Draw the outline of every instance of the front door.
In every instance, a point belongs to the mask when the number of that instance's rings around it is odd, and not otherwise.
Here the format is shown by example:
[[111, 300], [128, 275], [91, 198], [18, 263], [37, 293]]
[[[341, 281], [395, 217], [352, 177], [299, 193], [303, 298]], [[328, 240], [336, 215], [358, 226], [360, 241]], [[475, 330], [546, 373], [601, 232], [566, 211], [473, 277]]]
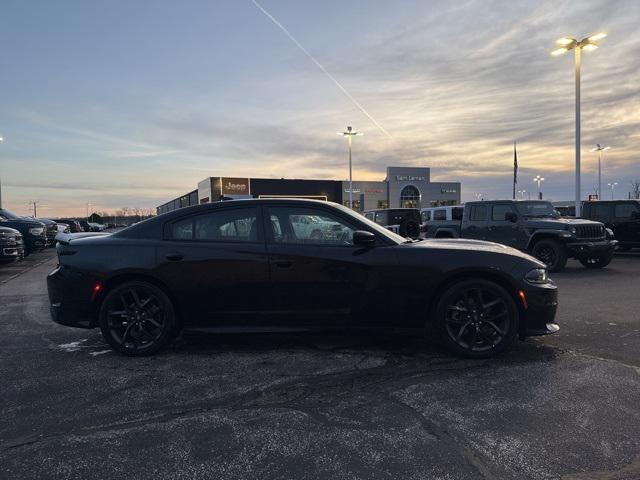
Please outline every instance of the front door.
[[157, 275], [179, 299], [185, 324], [195, 326], [239, 326], [253, 324], [257, 314], [264, 309], [269, 279], [268, 263], [258, 207], [221, 207], [208, 212], [184, 217], [174, 221], [165, 228], [165, 238], [157, 248], [158, 267]]
[[374, 248], [364, 248], [353, 245], [352, 240], [353, 233], [358, 227], [349, 220], [323, 209], [293, 206], [271, 206], [266, 209], [265, 225], [271, 280], [270, 308], [278, 317], [277, 322], [288, 327], [345, 327], [365, 295], [366, 288], [376, 274], [374, 269], [370, 268], [372, 256], [381, 254]]
[[513, 222], [506, 219], [507, 213], [517, 214], [516, 210], [512, 204], [506, 203], [496, 203], [491, 206], [491, 212], [487, 224], [486, 240], [518, 248], [525, 248], [519, 236], [519, 231], [517, 222]]

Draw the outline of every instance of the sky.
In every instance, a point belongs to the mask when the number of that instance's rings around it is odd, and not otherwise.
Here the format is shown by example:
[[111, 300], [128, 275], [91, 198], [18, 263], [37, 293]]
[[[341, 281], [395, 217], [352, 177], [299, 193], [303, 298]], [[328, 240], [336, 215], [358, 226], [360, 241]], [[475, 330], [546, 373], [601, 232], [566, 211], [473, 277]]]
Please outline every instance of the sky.
[[597, 51], [582, 53], [582, 188], [585, 196], [597, 186], [597, 156], [589, 151], [597, 142], [611, 146], [603, 162], [603, 183], [618, 181], [614, 196], [626, 198], [631, 179], [640, 178], [640, 3], [636, 0], [471, 1], [403, 0], [369, 1], [257, 0], [298, 42], [298, 46], [252, 0], [46, 1], [3, 0], [0, 19], [0, 137], [0, 171], [4, 207], [28, 215], [28, 202], [39, 201], [39, 216], [84, 215], [87, 202], [94, 211], [154, 207], [195, 188], [198, 181], [210, 176], [229, 176], [346, 179], [348, 172], [345, 140], [335, 135], [349, 124], [365, 135], [353, 139], [354, 180], [383, 180], [386, 166], [431, 166], [433, 181], [462, 181], [462, 199], [511, 197], [513, 142], [518, 142], [519, 189], [536, 193], [533, 176], [544, 175], [544, 197], [558, 201], [574, 198], [574, 78], [572, 54], [551, 57], [555, 39], [568, 35], [582, 38], [603, 30], [608, 34]]

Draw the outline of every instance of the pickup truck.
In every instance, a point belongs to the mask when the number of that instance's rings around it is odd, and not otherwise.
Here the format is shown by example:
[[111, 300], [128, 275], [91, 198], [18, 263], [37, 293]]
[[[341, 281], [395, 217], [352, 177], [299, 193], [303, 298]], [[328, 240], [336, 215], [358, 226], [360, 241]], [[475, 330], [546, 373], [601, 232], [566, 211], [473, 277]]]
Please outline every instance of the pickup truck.
[[588, 268], [603, 268], [611, 262], [617, 243], [611, 237], [602, 223], [583, 219], [572, 219], [562, 218], [549, 201], [524, 201], [501, 200], [469, 202], [465, 204], [462, 219], [457, 221], [428, 221], [429, 238], [465, 238], [495, 242], [510, 246], [528, 253], [544, 262], [550, 271], [557, 272], [564, 268], [569, 258], [575, 258]]

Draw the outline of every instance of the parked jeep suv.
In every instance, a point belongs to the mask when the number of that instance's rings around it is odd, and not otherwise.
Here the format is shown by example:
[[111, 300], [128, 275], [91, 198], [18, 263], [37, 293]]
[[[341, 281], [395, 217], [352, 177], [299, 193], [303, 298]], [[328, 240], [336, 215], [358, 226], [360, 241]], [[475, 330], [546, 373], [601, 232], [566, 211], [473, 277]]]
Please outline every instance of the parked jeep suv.
[[467, 238], [495, 242], [514, 247], [529, 253], [546, 264], [550, 271], [557, 272], [564, 268], [569, 257], [575, 258], [588, 268], [601, 268], [609, 265], [618, 241], [608, 238], [605, 226], [601, 223], [588, 220], [562, 218], [549, 201], [526, 201], [498, 200], [491, 201], [470, 202], [465, 204], [462, 221], [441, 222], [435, 229], [429, 228], [432, 237]]
[[613, 201], [594, 201], [584, 202], [582, 216], [586, 218], [604, 223], [606, 227], [613, 231], [616, 239], [619, 243], [619, 249], [622, 251], [627, 251], [633, 248], [640, 248], [640, 200], [617, 200]]
[[403, 237], [416, 239], [420, 237], [420, 230], [421, 218], [419, 209], [405, 208], [396, 208], [392, 209], [383, 209], [367, 211], [363, 212], [364, 216], [369, 219], [395, 233]]

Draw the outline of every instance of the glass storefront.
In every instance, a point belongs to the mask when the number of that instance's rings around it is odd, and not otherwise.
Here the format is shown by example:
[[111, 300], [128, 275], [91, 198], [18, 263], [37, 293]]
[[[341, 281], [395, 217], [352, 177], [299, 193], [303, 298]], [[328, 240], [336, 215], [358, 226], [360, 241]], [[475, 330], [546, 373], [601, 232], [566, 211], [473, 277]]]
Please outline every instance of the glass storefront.
[[415, 186], [411, 185], [407, 185], [402, 189], [400, 197], [400, 208], [420, 208], [420, 198], [421, 196], [419, 190]]

